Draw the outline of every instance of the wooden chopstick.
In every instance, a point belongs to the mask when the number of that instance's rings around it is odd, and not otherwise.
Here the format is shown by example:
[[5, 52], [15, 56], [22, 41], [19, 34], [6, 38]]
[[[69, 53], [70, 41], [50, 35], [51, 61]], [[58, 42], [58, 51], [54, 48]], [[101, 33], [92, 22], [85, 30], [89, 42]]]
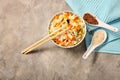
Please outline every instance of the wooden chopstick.
[[[22, 51], [21, 53], [26, 54], [38, 47], [48, 41], [55, 38], [56, 37], [63, 33], [70, 28], [68, 26], [66, 29], [66, 26], [64, 26], [60, 28], [55, 31], [49, 35], [46, 36], [40, 40], [30, 46]], [[58, 31], [59, 31], [59, 32], [58, 33]]]

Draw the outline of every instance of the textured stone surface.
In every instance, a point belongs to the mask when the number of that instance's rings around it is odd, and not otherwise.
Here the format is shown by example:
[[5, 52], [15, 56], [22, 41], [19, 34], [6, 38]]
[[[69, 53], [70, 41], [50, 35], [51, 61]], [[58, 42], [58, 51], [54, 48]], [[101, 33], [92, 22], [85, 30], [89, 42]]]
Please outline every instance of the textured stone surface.
[[120, 56], [118, 55], [105, 54], [101, 53], [92, 54], [87, 60], [83, 60], [81, 57], [85, 51], [85, 46], [84, 41], [82, 44], [75, 48], [71, 49], [64, 49], [56, 46], [51, 42], [49, 42], [43, 45], [30, 54], [26, 55], [20, 54], [21, 50], [22, 50], [30, 45], [40, 39], [45, 35], [47, 34], [47, 26], [52, 16], [57, 12], [68, 10], [71, 10], [65, 2], [64, 0], [0, 0], [0, 80], [120, 80]]

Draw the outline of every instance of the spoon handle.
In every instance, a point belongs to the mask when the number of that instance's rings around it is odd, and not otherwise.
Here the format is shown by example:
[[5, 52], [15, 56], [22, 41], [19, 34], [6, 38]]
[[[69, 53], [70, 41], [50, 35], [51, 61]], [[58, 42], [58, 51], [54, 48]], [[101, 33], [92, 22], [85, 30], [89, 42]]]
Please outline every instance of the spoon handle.
[[82, 58], [84, 59], [88, 59], [87, 58], [92, 52], [95, 48], [95, 47], [91, 45], [91, 46], [88, 47], [87, 51], [83, 54]]
[[100, 26], [110, 30], [116, 32], [118, 32], [118, 28], [111, 26], [105, 23], [101, 22], [100, 25]]

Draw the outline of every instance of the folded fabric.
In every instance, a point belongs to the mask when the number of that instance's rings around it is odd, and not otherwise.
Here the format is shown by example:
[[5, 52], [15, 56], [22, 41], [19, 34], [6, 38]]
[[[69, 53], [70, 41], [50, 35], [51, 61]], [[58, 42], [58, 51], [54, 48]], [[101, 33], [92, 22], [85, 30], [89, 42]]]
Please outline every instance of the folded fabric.
[[119, 30], [118, 32], [113, 32], [109, 30], [103, 28], [91, 26], [89, 25], [87, 25], [87, 33], [85, 39], [87, 48], [89, 46], [91, 42], [92, 36], [90, 33], [92, 30], [93, 32], [96, 31], [98, 29], [104, 29], [107, 33], [108, 36], [107, 39], [104, 44], [99, 47], [94, 51], [97, 52], [103, 52], [115, 54], [120, 54], [120, 5], [119, 6], [120, 0], [108, 0], [110, 1], [104, 0], [66, 0], [66, 1], [68, 4], [72, 9], [72, 10], [80, 16], [84, 16], [82, 15], [86, 12], [89, 12], [95, 14], [98, 18], [104, 22], [109, 24], [113, 26], [118, 28]]

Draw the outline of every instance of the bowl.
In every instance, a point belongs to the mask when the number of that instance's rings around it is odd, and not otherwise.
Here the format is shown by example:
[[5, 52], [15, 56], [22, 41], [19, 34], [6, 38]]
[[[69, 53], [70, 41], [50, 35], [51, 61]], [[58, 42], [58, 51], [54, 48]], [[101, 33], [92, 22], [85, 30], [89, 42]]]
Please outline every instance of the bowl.
[[63, 11], [65, 12], [60, 12], [55, 14], [50, 21], [49, 26], [48, 24], [48, 28], [49, 34], [50, 34], [56, 30], [57, 29], [58, 29], [64, 25], [65, 23], [63, 22], [67, 22], [66, 24], [68, 24], [67, 28], [68, 27], [70, 27], [70, 29], [66, 31], [62, 34], [53, 39], [52, 38], [52, 42], [56, 43], [54, 44], [56, 45], [63, 48], [72, 48], [80, 44], [84, 40], [86, 33], [86, 25], [82, 17], [79, 16], [73, 12], [69, 11]]

